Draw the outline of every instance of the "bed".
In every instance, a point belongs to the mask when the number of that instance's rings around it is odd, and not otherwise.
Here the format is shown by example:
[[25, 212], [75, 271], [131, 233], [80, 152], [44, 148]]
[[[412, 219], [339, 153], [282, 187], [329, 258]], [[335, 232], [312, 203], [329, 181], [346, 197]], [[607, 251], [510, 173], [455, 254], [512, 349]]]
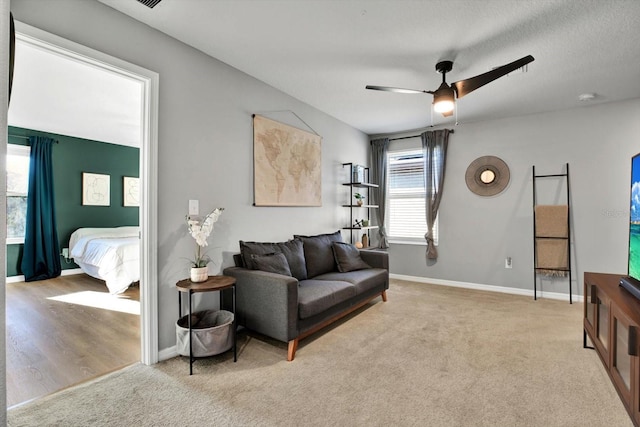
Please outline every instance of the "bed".
[[139, 236], [140, 228], [136, 225], [110, 228], [80, 228], [72, 233], [69, 243], [69, 252], [75, 263], [87, 274], [95, 278], [105, 281], [110, 294], [118, 294], [123, 292], [133, 283], [140, 280], [140, 241]]

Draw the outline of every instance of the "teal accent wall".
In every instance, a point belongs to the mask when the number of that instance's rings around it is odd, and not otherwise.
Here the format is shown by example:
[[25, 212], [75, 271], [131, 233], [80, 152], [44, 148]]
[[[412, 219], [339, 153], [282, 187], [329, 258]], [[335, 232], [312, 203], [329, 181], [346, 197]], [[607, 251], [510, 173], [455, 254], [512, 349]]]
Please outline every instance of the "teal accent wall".
[[[123, 177], [139, 177], [139, 148], [123, 146], [10, 126], [8, 130], [10, 144], [28, 145], [28, 136], [46, 136], [58, 141], [53, 147], [53, 167], [57, 230], [61, 249], [68, 247], [69, 239], [72, 232], [81, 227], [106, 227], [139, 225], [139, 207], [123, 207]], [[82, 172], [110, 175], [110, 206], [82, 206]], [[20, 264], [22, 260], [23, 244], [18, 244], [7, 245], [7, 277], [21, 275]], [[70, 269], [78, 267], [74, 262], [67, 263], [61, 256], [62, 269]]]

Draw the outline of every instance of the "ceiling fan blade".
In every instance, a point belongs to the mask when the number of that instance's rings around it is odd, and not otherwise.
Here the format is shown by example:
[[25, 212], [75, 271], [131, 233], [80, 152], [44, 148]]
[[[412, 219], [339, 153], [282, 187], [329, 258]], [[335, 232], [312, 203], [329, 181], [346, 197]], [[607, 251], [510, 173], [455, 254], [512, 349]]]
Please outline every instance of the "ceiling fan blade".
[[424, 93], [434, 93], [431, 91], [425, 91], [410, 89], [391, 87], [381, 86], [367, 85], [365, 89], [384, 91], [399, 93], [419, 94]]
[[456, 82], [451, 85], [456, 91], [456, 96], [458, 99], [475, 90], [507, 74], [520, 68], [533, 61], [534, 61], [534, 56], [529, 55], [515, 61], [474, 77]]

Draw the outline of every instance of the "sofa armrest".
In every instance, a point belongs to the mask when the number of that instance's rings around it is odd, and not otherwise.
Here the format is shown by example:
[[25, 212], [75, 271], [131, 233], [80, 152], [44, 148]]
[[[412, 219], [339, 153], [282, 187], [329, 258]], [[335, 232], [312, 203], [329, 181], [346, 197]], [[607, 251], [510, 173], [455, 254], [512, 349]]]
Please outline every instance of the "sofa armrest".
[[379, 268], [386, 269], [388, 272], [389, 268], [388, 253], [384, 251], [360, 249], [360, 255], [363, 261], [369, 265], [374, 268]]
[[298, 309], [298, 280], [293, 277], [267, 272], [239, 267], [229, 267], [224, 270], [224, 274], [236, 278], [236, 307], [238, 318], [238, 323], [243, 324], [247, 328], [281, 341], [287, 342], [298, 335], [297, 327]]

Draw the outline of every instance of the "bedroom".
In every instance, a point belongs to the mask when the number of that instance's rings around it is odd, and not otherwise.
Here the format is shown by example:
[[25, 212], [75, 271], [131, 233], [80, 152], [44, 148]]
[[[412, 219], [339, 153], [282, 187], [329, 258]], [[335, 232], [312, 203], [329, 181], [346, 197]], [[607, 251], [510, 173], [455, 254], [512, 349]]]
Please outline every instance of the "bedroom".
[[[209, 57], [96, 2], [57, 2], [59, 8], [44, 6], [44, 11], [30, 2], [13, 1], [17, 19], [158, 71], [162, 77], [159, 131], [158, 186], [159, 191], [158, 264], [158, 347], [161, 352], [174, 345], [175, 281], [185, 276], [179, 259], [189, 255], [192, 243], [184, 233], [183, 219], [189, 198], [200, 199], [202, 207], [224, 205], [227, 213], [221, 218], [210, 244], [222, 251], [235, 251], [240, 238], [263, 240], [283, 238], [284, 229], [308, 233], [332, 230], [341, 221], [335, 189], [338, 170], [335, 166], [345, 161], [367, 162], [368, 135]], [[533, 162], [554, 167], [566, 160], [583, 164], [575, 172], [575, 194], [581, 200], [577, 247], [581, 262], [579, 268], [614, 271], [624, 270], [625, 249], [616, 243], [625, 239], [623, 218], [603, 215], [604, 210], [614, 212], [625, 209], [626, 194], [607, 191], [628, 179], [619, 164], [626, 165], [640, 135], [636, 120], [640, 106], [637, 99], [627, 101], [572, 108], [565, 111], [467, 124], [464, 132], [456, 130], [448, 177], [460, 177], [471, 160], [489, 151], [507, 160], [512, 170], [517, 170], [508, 193], [491, 201], [471, 199], [463, 182], [452, 178], [447, 211], [456, 228], [441, 224], [441, 259], [435, 269], [424, 266], [422, 248], [398, 247], [392, 249], [392, 265], [396, 273], [417, 277], [531, 289], [528, 263], [531, 258], [529, 243], [522, 243], [530, 234], [527, 174]], [[312, 211], [304, 209], [252, 209], [250, 113], [291, 109], [306, 119], [323, 137], [323, 207]], [[508, 272], [502, 267], [507, 250], [514, 258], [514, 268]], [[616, 141], [615, 149], [607, 149], [601, 141]], [[501, 230], [498, 234], [487, 231], [480, 224]], [[259, 225], [265, 222], [271, 224], [268, 230]]]
[[[10, 197], [6, 274], [7, 278], [8, 370], [8, 405], [12, 406], [133, 362], [140, 360], [139, 255], [139, 209], [134, 187], [127, 194], [133, 200], [125, 200], [125, 185], [139, 176], [139, 94], [135, 83], [91, 66], [76, 62], [20, 38], [13, 103], [9, 115], [9, 161], [22, 166], [10, 172], [8, 182], [16, 197]], [[11, 183], [27, 183], [30, 136], [54, 139], [51, 156], [55, 213], [62, 277], [42, 281], [26, 282], [21, 268], [26, 208], [26, 188], [12, 189]], [[89, 181], [84, 178], [96, 175], [108, 178], [108, 198], [97, 203], [85, 195]], [[81, 324], [87, 316], [99, 325], [113, 323], [112, 332], [98, 333], [92, 338], [83, 335], [67, 336], [83, 329]], [[113, 247], [115, 231], [126, 237], [126, 246]], [[112, 253], [95, 247], [96, 242], [109, 242]], [[114, 343], [106, 339], [118, 330], [122, 341]], [[109, 240], [95, 240], [95, 231], [109, 234]], [[88, 264], [80, 263], [83, 248], [85, 256], [92, 255], [96, 261], [85, 259]], [[69, 366], [57, 361], [61, 354], [66, 354]], [[28, 347], [29, 357], [19, 357]], [[90, 347], [81, 345], [82, 341], [93, 343]], [[85, 368], [77, 369], [72, 366], [79, 363]]]

